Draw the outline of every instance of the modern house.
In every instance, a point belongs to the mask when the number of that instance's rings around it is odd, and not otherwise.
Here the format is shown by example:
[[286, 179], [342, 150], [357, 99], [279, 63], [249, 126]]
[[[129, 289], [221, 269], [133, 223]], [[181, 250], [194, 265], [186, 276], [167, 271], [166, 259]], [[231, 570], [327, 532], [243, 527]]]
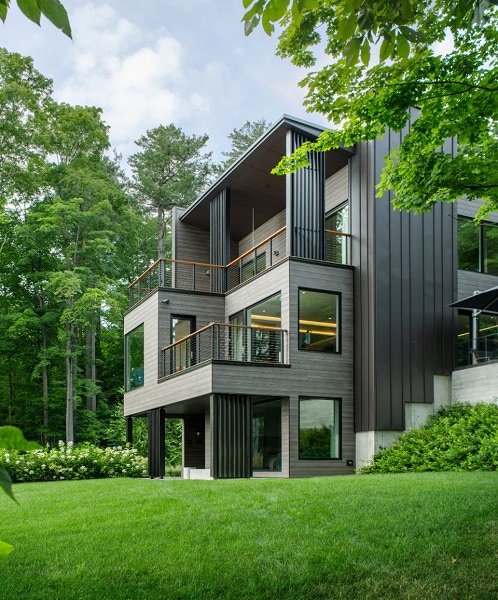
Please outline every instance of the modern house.
[[[498, 230], [492, 222], [476, 227], [470, 220], [479, 207], [466, 201], [437, 205], [431, 212], [421, 215], [394, 212], [389, 197], [374, 199], [385, 156], [400, 142], [400, 135], [388, 130], [384, 139], [311, 156], [311, 165], [285, 177], [269, 174], [280, 158], [321, 133], [322, 128], [285, 115], [206, 191], [191, 207], [173, 211], [173, 259], [158, 261], [130, 286], [130, 308], [125, 317], [125, 413], [131, 438], [133, 418], [148, 416], [150, 476], [164, 475], [165, 418], [183, 418], [183, 465], [185, 477], [295, 477], [352, 473], [404, 430], [419, 424], [441, 404], [451, 401], [451, 371], [473, 364], [479, 336], [498, 332], [497, 317], [479, 318], [472, 310], [458, 314], [451, 302], [498, 283]], [[449, 139], [445, 152], [455, 151]]]

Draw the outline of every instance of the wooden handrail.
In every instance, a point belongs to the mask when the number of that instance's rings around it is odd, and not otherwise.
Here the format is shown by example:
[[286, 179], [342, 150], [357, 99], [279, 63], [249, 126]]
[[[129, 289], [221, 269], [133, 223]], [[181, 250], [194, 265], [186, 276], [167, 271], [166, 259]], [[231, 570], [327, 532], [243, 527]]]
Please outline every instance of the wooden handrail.
[[216, 265], [208, 263], [204, 263], [188, 261], [173, 259], [163, 258], [157, 260], [143, 273], [133, 282], [127, 287], [131, 288], [145, 277], [162, 262], [187, 265], [192, 266], [197, 266], [203, 268], [225, 268], [221, 265]]
[[282, 233], [286, 230], [286, 225], [255, 246], [238, 257], [229, 263], [228, 262], [227, 267], [231, 267], [232, 266], [264, 245]]
[[351, 234], [346, 233], [333, 230], [331, 230], [325, 229], [325, 233], [335, 235], [337, 235], [345, 237], [351, 237]]
[[168, 345], [162, 348], [161, 352], [168, 350], [186, 341], [211, 328], [218, 327], [227, 327], [243, 329], [249, 329], [253, 330], [260, 329], [270, 329], [273, 331], [283, 332], [285, 333], [288, 331], [280, 328], [254, 326], [236, 325], [225, 323], [211, 323], [198, 330], [186, 336], [180, 340], [174, 343]]

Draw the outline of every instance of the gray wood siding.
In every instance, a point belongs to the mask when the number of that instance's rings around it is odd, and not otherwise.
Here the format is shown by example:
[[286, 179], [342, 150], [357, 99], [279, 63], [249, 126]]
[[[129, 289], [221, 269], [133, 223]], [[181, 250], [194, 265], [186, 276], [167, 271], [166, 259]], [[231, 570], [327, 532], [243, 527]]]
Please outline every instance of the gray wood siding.
[[461, 299], [473, 295], [475, 291], [485, 291], [485, 290], [498, 285], [498, 276], [477, 272], [462, 270], [458, 270], [458, 288], [457, 297], [453, 300]]
[[[284, 210], [268, 220], [254, 231], [254, 234], [251, 234], [240, 240], [238, 247], [238, 256], [243, 254], [266, 239], [281, 228], [285, 226], [286, 222], [286, 211]], [[285, 238], [282, 247], [282, 252], [285, 252]]]
[[[477, 214], [478, 210], [483, 204], [483, 200], [478, 199], [471, 201], [464, 199], [459, 199], [456, 203], [458, 215], [474, 218]], [[491, 212], [486, 218], [487, 221], [496, 222], [498, 223], [498, 212]]]
[[173, 208], [173, 226], [172, 259], [195, 262], [210, 263], [210, 235], [209, 230], [205, 230], [183, 223], [180, 219], [185, 210], [177, 207]]
[[346, 202], [349, 198], [349, 169], [347, 165], [335, 173], [325, 181], [325, 212], [326, 214], [336, 207]]
[[[440, 203], [429, 213], [417, 215], [392, 211], [390, 194], [375, 200], [375, 185], [379, 181], [385, 157], [401, 140], [406, 131], [398, 134], [389, 130], [382, 140], [360, 145], [356, 156], [351, 159], [351, 192], [352, 262], [358, 268], [356, 282], [356, 330], [357, 358], [356, 381], [356, 430], [404, 430], [404, 402], [433, 402], [433, 375], [448, 375], [453, 367], [454, 315], [448, 307], [456, 289], [456, 266], [454, 205]], [[454, 151], [451, 139], [443, 150], [450, 152]]]

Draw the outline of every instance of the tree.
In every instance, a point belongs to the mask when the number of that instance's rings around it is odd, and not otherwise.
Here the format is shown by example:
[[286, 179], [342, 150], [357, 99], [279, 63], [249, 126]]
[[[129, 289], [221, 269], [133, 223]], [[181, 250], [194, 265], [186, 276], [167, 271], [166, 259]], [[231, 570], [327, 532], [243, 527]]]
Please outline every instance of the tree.
[[[244, 0], [246, 34], [261, 22], [267, 34], [273, 33], [275, 24], [282, 26], [277, 53], [304, 67], [313, 67], [317, 60], [312, 50], [317, 44], [332, 61], [317, 71], [309, 73], [300, 84], [309, 88], [305, 103], [309, 110], [323, 113], [336, 127], [323, 133], [316, 143], [307, 143], [291, 157], [283, 160], [277, 168], [278, 173], [289, 172], [307, 163], [307, 152], [324, 151], [382, 137], [387, 127], [400, 131], [410, 129], [400, 146], [389, 155], [378, 188], [380, 195], [391, 189], [395, 192], [394, 207], [418, 212], [430, 209], [437, 200], [452, 201], [464, 195], [470, 199], [483, 198], [484, 204], [479, 213], [480, 218], [498, 207], [498, 173], [494, 165], [498, 164], [497, 118], [498, 114], [498, 16], [497, 1], [481, 0], [403, 0], [391, 3], [380, 0]], [[442, 151], [443, 144], [450, 136], [458, 139], [458, 153], [455, 157]], [[437, 53], [435, 43], [447, 41], [450, 32], [454, 48], [446, 53]], [[411, 118], [414, 106], [420, 109], [416, 119]], [[372, 49], [378, 50], [379, 60], [374, 59]]]
[[223, 156], [227, 157], [220, 170], [224, 171], [232, 164], [255, 142], [269, 129], [270, 123], [263, 118], [252, 122], [248, 120], [241, 128], [234, 128], [228, 136], [231, 142], [231, 149], [227, 152], [222, 152]]
[[153, 211], [157, 214], [158, 258], [165, 258], [166, 254], [167, 220], [171, 213], [173, 206], [188, 206], [205, 186], [211, 173], [210, 153], [204, 154], [202, 152], [208, 139], [207, 135], [187, 135], [179, 128], [171, 124], [150, 130], [135, 143], [142, 149], [128, 159], [133, 175], [132, 185], [138, 197], [138, 201], [149, 211]]
[[[27, 18], [38, 25], [40, 25], [41, 14], [45, 17], [70, 38], [72, 37], [70, 25], [66, 10], [59, 0], [17, 0], [17, 4], [20, 9]], [[5, 23], [10, 5], [10, 0], [0, 0], [0, 19]]]

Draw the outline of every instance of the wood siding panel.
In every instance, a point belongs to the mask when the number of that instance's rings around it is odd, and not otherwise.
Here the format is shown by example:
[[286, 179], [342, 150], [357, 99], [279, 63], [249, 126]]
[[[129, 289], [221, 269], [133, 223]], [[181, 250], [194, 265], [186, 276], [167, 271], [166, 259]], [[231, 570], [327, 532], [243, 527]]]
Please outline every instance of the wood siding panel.
[[349, 168], [346, 166], [335, 173], [325, 181], [325, 215], [334, 208], [348, 201], [349, 197]]
[[[247, 236], [240, 240], [238, 247], [238, 256], [243, 254], [269, 237], [278, 230], [285, 226], [286, 222], [286, 211], [284, 210], [271, 218], [255, 230], [254, 233]], [[285, 252], [285, 241], [283, 241], [282, 252]], [[276, 245], [276, 249], [280, 250]]]
[[498, 276], [475, 272], [462, 270], [458, 270], [458, 284], [457, 297], [454, 298], [454, 301], [473, 295], [475, 291], [485, 291], [485, 290], [498, 285]]

